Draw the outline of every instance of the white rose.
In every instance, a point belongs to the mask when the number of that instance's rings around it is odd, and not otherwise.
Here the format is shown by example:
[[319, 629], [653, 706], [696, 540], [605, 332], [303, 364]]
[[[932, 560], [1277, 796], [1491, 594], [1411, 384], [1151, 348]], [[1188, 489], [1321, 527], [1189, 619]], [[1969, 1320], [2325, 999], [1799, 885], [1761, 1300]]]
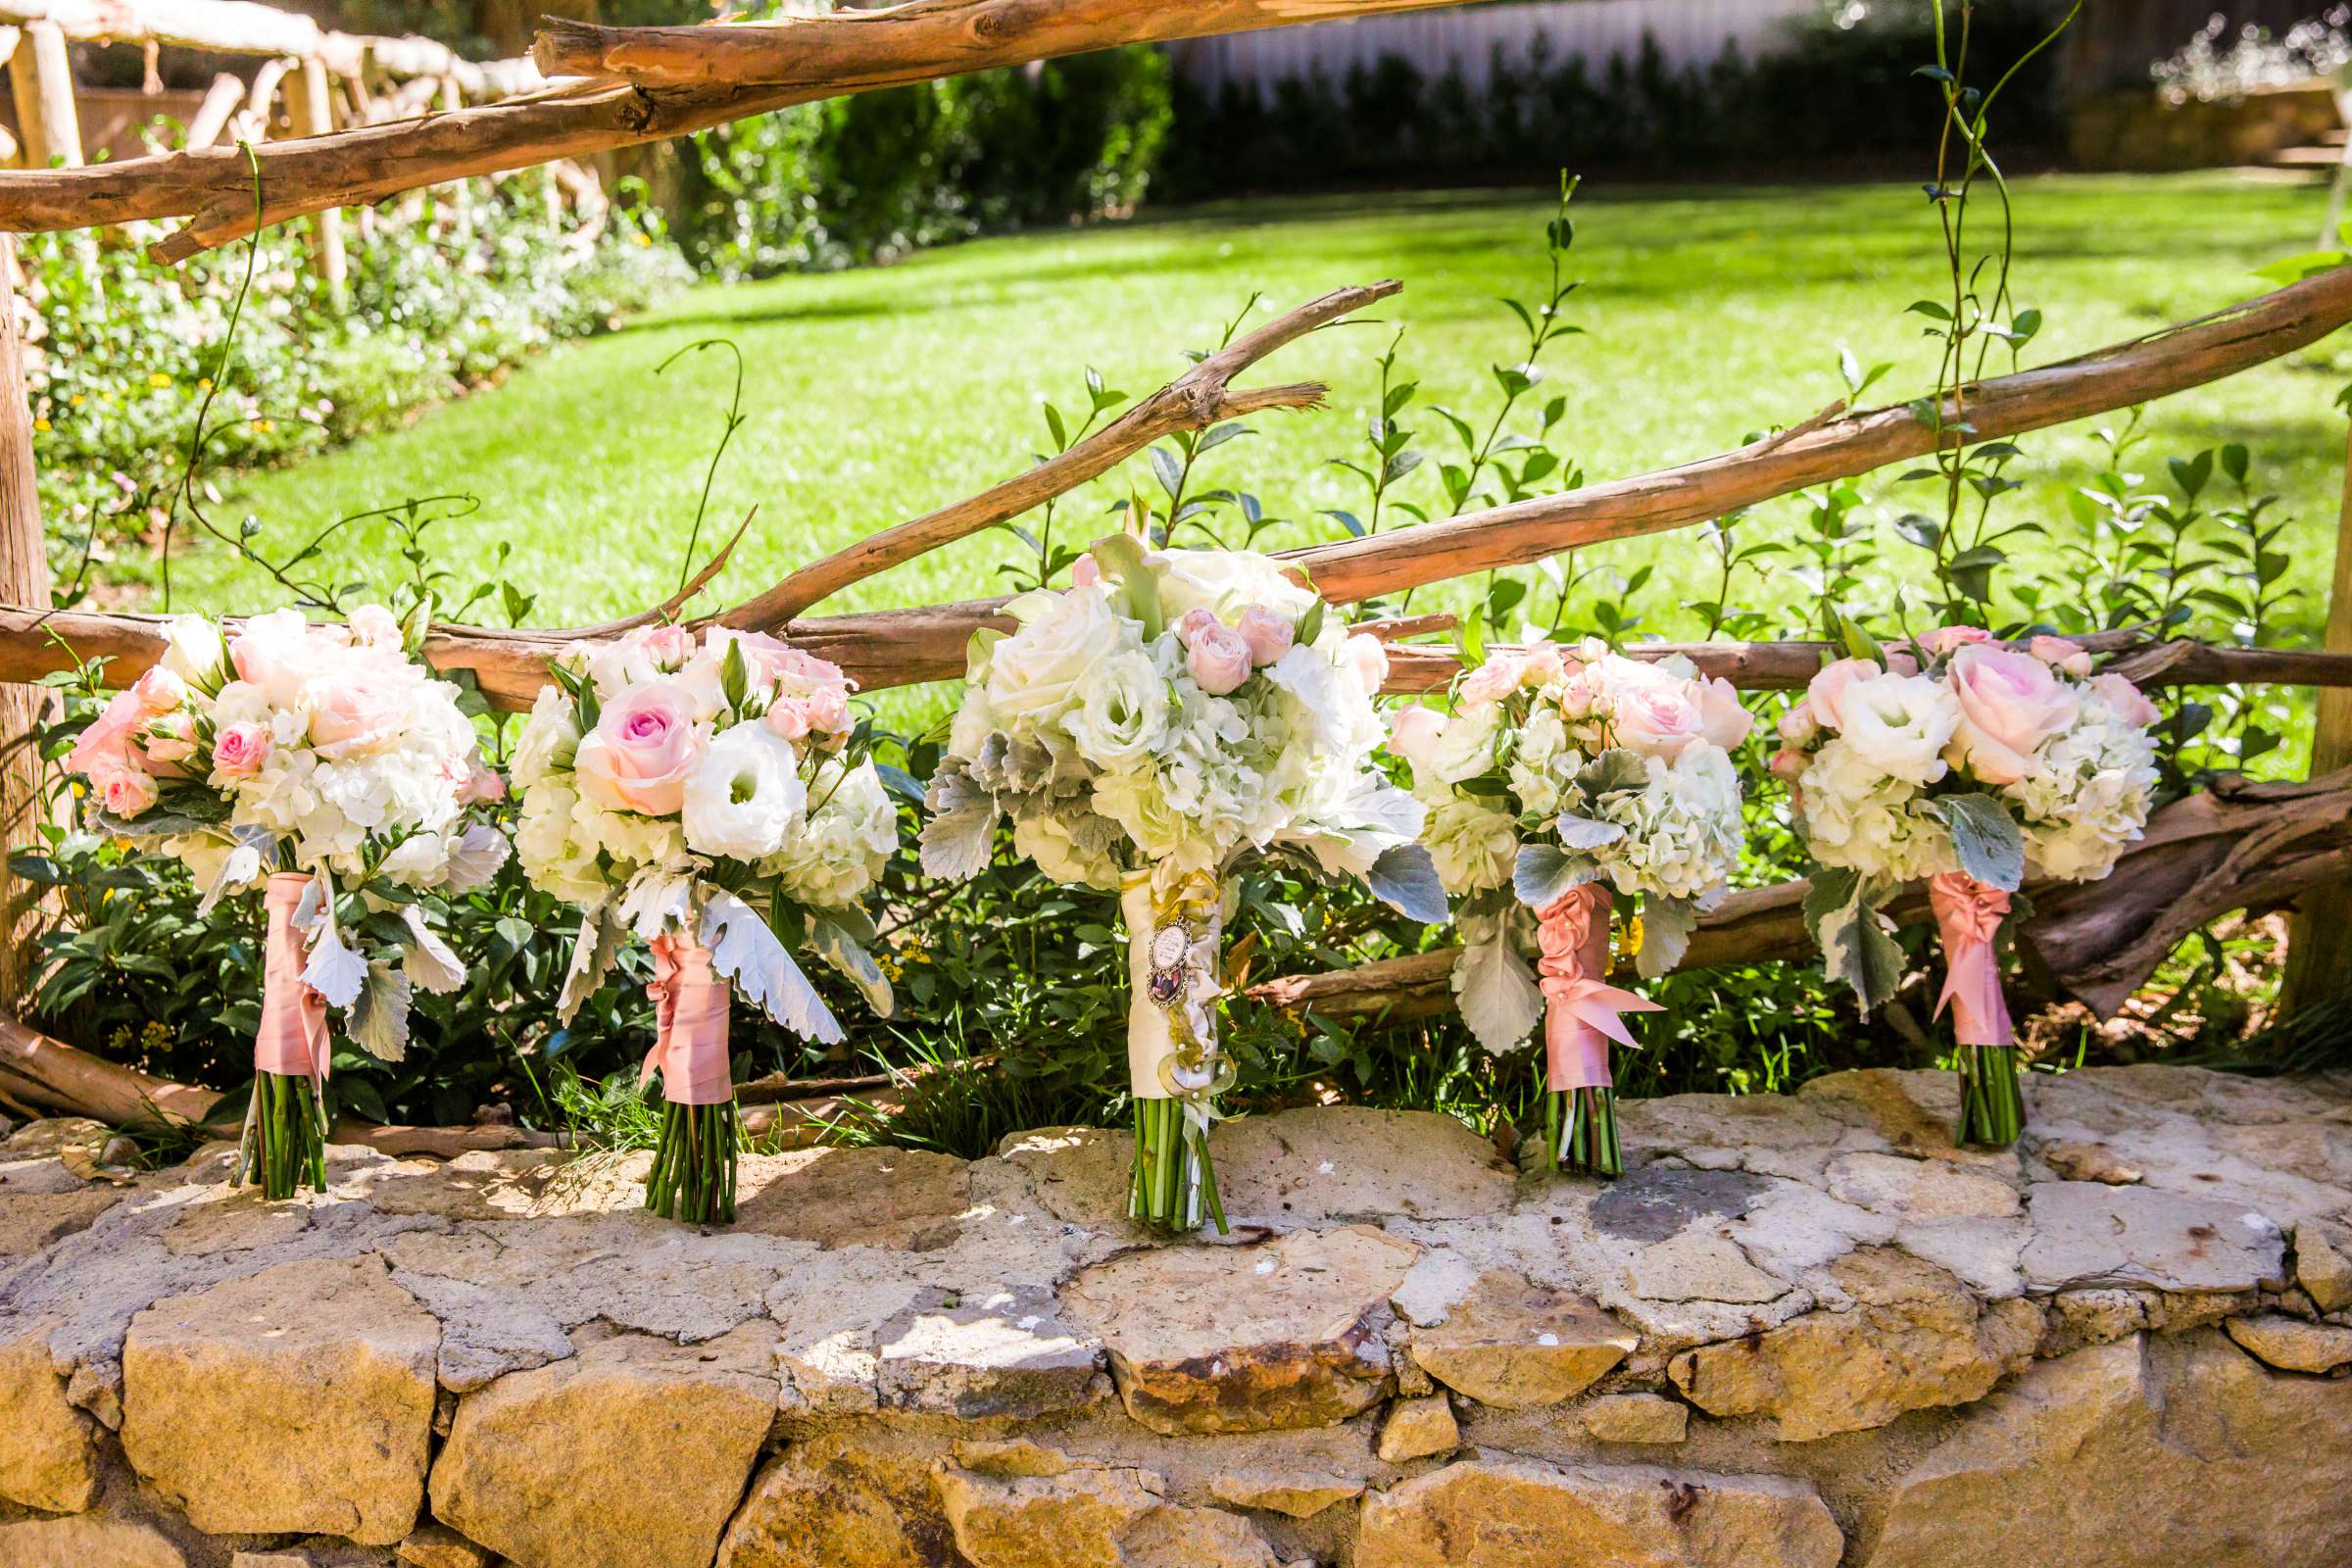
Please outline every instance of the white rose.
[[1099, 588], [1082, 588], [1059, 594], [1026, 597], [1053, 601], [1024, 612], [1034, 614], [1013, 635], [993, 646], [985, 694], [993, 710], [1007, 727], [1016, 723], [1047, 724], [1061, 716], [1077, 700], [1076, 683], [1091, 667], [1119, 651], [1129, 635]]
[[1232, 625], [1245, 609], [1255, 606], [1295, 621], [1312, 608], [1316, 595], [1294, 581], [1274, 560], [1252, 552], [1180, 549], [1160, 552], [1149, 558], [1158, 576], [1159, 595], [1164, 615], [1171, 624], [1193, 609], [1207, 609], [1221, 621]]
[[1958, 704], [1941, 683], [1927, 675], [1907, 675], [1887, 671], [1853, 682], [1840, 697], [1840, 736], [1856, 756], [1886, 776], [1919, 787], [1942, 778], [1949, 766], [1940, 756], [1962, 719]]
[[687, 845], [697, 853], [716, 858], [756, 861], [780, 850], [800, 825], [807, 796], [799, 771], [799, 759], [791, 744], [762, 724], [747, 722], [716, 736], [685, 789], [680, 820]]
[[1500, 709], [1494, 705], [1454, 714], [1428, 751], [1430, 778], [1433, 783], [1451, 784], [1486, 774], [1494, 765], [1494, 742]]
[[158, 663], [190, 685], [208, 690], [220, 684], [228, 673], [225, 646], [217, 625], [207, 617], [192, 615], [173, 616], [164, 628], [168, 646]]
[[1078, 706], [1064, 721], [1080, 757], [1103, 771], [1122, 771], [1150, 756], [1164, 734], [1169, 709], [1165, 685], [1150, 657], [1139, 650], [1119, 653], [1101, 661], [1083, 672], [1078, 681]]
[[515, 748], [511, 770], [515, 787], [531, 789], [559, 771], [570, 771], [580, 737], [573, 701], [559, 688], [551, 685], [541, 688]]

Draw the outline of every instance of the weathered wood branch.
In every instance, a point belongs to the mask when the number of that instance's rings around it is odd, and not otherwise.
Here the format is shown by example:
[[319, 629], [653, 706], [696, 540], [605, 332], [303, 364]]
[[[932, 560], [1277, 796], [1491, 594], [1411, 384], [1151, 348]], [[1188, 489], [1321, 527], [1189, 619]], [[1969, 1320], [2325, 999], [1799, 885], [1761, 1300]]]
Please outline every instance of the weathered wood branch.
[[[2022, 933], [2029, 973], [2048, 995], [2076, 998], [2108, 1016], [2141, 986], [2181, 939], [2208, 921], [2237, 908], [2271, 908], [2352, 877], [2352, 768], [2302, 783], [2259, 784], [2232, 777], [2159, 810], [2108, 879], [2093, 883], [2033, 883], [2034, 914]], [[1452, 1009], [1448, 977], [1458, 948], [1448, 947], [1333, 971], [1278, 978], [1250, 988], [1249, 996], [1270, 1005], [1312, 1009], [1328, 1016], [1427, 1017]], [[1680, 969], [1699, 969], [1731, 962], [1816, 961], [1800, 907], [1809, 884], [1797, 881], [1735, 893], [1700, 922]], [[1930, 918], [1924, 885], [1898, 896], [1887, 911], [1901, 925]]]
[[1270, 408], [1306, 409], [1319, 405], [1329, 389], [1313, 382], [1251, 390], [1231, 388], [1232, 377], [1288, 343], [1402, 289], [1396, 279], [1334, 290], [1276, 318], [1245, 335], [1132, 406], [1115, 420], [1062, 452], [971, 498], [882, 531], [790, 574], [771, 588], [719, 617], [725, 624], [760, 628], [785, 621], [838, 591], [947, 544], [1011, 519], [1107, 471], [1165, 436]]
[[[410, 189], [682, 135], [795, 104], [1132, 42], [1164, 40], [1338, 16], [1429, 8], [1461, 0], [920, 0], [887, 12], [849, 12], [796, 22], [793, 36], [809, 59], [827, 62], [808, 80], [745, 87], [721, 83], [651, 88], [577, 78], [497, 104], [254, 148], [262, 170], [260, 227], [334, 206], [366, 205]], [[191, 221], [153, 250], [171, 263], [242, 237], [257, 226], [251, 172], [236, 149], [191, 149], [75, 171], [0, 174], [0, 228], [25, 230], [67, 228], [185, 215]]]
[[[1385, 533], [1293, 552], [1330, 601], [1348, 602], [1475, 572], [1532, 563], [1568, 549], [1702, 522], [1788, 493], [1930, 454], [1938, 444], [1938, 431], [1904, 405], [1842, 415], [1786, 439], [1770, 437], [1742, 449], [1673, 468]], [[1987, 441], [2074, 420], [2215, 381], [2307, 346], [2352, 319], [2352, 267], [2340, 267], [2194, 321], [2065, 362], [1972, 384], [1964, 389], [1965, 430], [1946, 404], [1940, 440], [1948, 446]]]

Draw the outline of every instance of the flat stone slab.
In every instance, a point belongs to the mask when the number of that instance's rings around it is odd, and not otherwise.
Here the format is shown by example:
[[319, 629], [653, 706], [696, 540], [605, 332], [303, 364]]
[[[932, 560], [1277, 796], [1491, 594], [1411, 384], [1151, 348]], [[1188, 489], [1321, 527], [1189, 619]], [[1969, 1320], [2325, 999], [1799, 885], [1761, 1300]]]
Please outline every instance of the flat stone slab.
[[2284, 1284], [2284, 1239], [2278, 1225], [2260, 1212], [2229, 1200], [2085, 1182], [2053, 1182], [2034, 1185], [2029, 1199], [2034, 1235], [2023, 1250], [2022, 1263], [2029, 1286], [2043, 1291], [2101, 1285], [2144, 1285], [2168, 1291], [2235, 1290]]
[[1120, 1396], [1133, 1418], [1162, 1433], [1234, 1432], [1329, 1425], [1378, 1403], [1392, 1385], [1392, 1362], [1380, 1329], [1389, 1299], [1418, 1255], [1415, 1246], [1369, 1228], [1350, 1227], [1327, 1232], [1298, 1232], [1256, 1247], [1172, 1247], [1129, 1253], [1081, 1272], [1061, 1293], [1066, 1315], [1105, 1346]]
[[1409, 1345], [1414, 1361], [1436, 1381], [1486, 1405], [1516, 1409], [1554, 1404], [1577, 1396], [1605, 1374], [1637, 1347], [1639, 1339], [1589, 1299], [1535, 1285], [1504, 1270], [1482, 1274], [1470, 1293], [1437, 1325], [1413, 1329]]

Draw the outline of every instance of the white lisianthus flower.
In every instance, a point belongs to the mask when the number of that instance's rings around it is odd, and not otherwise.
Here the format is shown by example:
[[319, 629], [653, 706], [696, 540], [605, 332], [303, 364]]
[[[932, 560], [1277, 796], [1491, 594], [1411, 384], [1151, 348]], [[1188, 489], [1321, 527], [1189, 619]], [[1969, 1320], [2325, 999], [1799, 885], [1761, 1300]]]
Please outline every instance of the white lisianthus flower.
[[1168, 713], [1166, 685], [1151, 658], [1139, 650], [1118, 653], [1100, 661], [1080, 675], [1077, 685], [1078, 705], [1068, 715], [1067, 726], [1079, 756], [1098, 768], [1112, 772], [1135, 766], [1150, 756], [1164, 734]]
[[1857, 758], [1887, 777], [1920, 787], [1942, 778], [1949, 768], [1941, 755], [1962, 720], [1958, 704], [1941, 683], [1932, 677], [1887, 671], [1853, 682], [1839, 699], [1840, 737]]
[[207, 617], [195, 615], [173, 616], [166, 625], [167, 649], [159, 662], [161, 666], [195, 688], [208, 689], [222, 683], [230, 672], [225, 646], [218, 625]]
[[761, 724], [745, 723], [717, 735], [685, 786], [680, 821], [688, 848], [710, 858], [755, 861], [779, 852], [799, 828], [808, 796], [799, 771], [799, 757], [792, 745]]
[[1508, 884], [1519, 843], [1515, 817], [1479, 800], [1456, 795], [1430, 809], [1423, 840], [1447, 892], [1460, 897]]
[[520, 789], [532, 788], [560, 771], [570, 771], [580, 737], [573, 701], [559, 688], [551, 685], [540, 690], [516, 745], [511, 768], [514, 785]]

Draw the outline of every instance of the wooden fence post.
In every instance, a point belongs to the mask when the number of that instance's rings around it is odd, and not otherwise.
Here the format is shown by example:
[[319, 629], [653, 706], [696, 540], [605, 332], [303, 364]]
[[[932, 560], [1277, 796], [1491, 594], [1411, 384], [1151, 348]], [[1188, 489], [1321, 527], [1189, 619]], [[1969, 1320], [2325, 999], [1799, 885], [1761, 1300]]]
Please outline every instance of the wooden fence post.
[[[2352, 994], [2352, 887], [2320, 888], [2302, 898], [2289, 926], [2289, 946], [2280, 1001], [2281, 1012], [2288, 1014], [2333, 996]], [[2348, 437], [2346, 468], [2324, 645], [2328, 651], [2352, 651], [2352, 437]], [[2319, 694], [2309, 776], [2317, 776], [2352, 763], [2352, 690], [2323, 689]]]
[[[288, 95], [290, 117], [296, 136], [325, 135], [335, 129], [326, 61], [314, 55], [301, 61], [299, 87]], [[331, 206], [314, 215], [311, 227], [311, 252], [338, 309], [345, 303], [347, 269], [342, 212]]]
[[9, 58], [11, 84], [19, 122], [23, 160], [27, 168], [44, 169], [58, 162], [69, 168], [82, 168], [84, 161], [65, 33], [56, 22], [43, 20], [24, 23], [22, 39]]
[[[50, 591], [32, 452], [32, 428], [17, 327], [14, 237], [0, 233], [0, 602], [30, 608], [47, 608]], [[41, 688], [0, 684], [0, 852], [28, 841], [41, 810], [41, 766], [31, 739], [47, 699]], [[28, 971], [24, 888], [9, 872], [0, 856], [0, 1011], [14, 1010]]]

